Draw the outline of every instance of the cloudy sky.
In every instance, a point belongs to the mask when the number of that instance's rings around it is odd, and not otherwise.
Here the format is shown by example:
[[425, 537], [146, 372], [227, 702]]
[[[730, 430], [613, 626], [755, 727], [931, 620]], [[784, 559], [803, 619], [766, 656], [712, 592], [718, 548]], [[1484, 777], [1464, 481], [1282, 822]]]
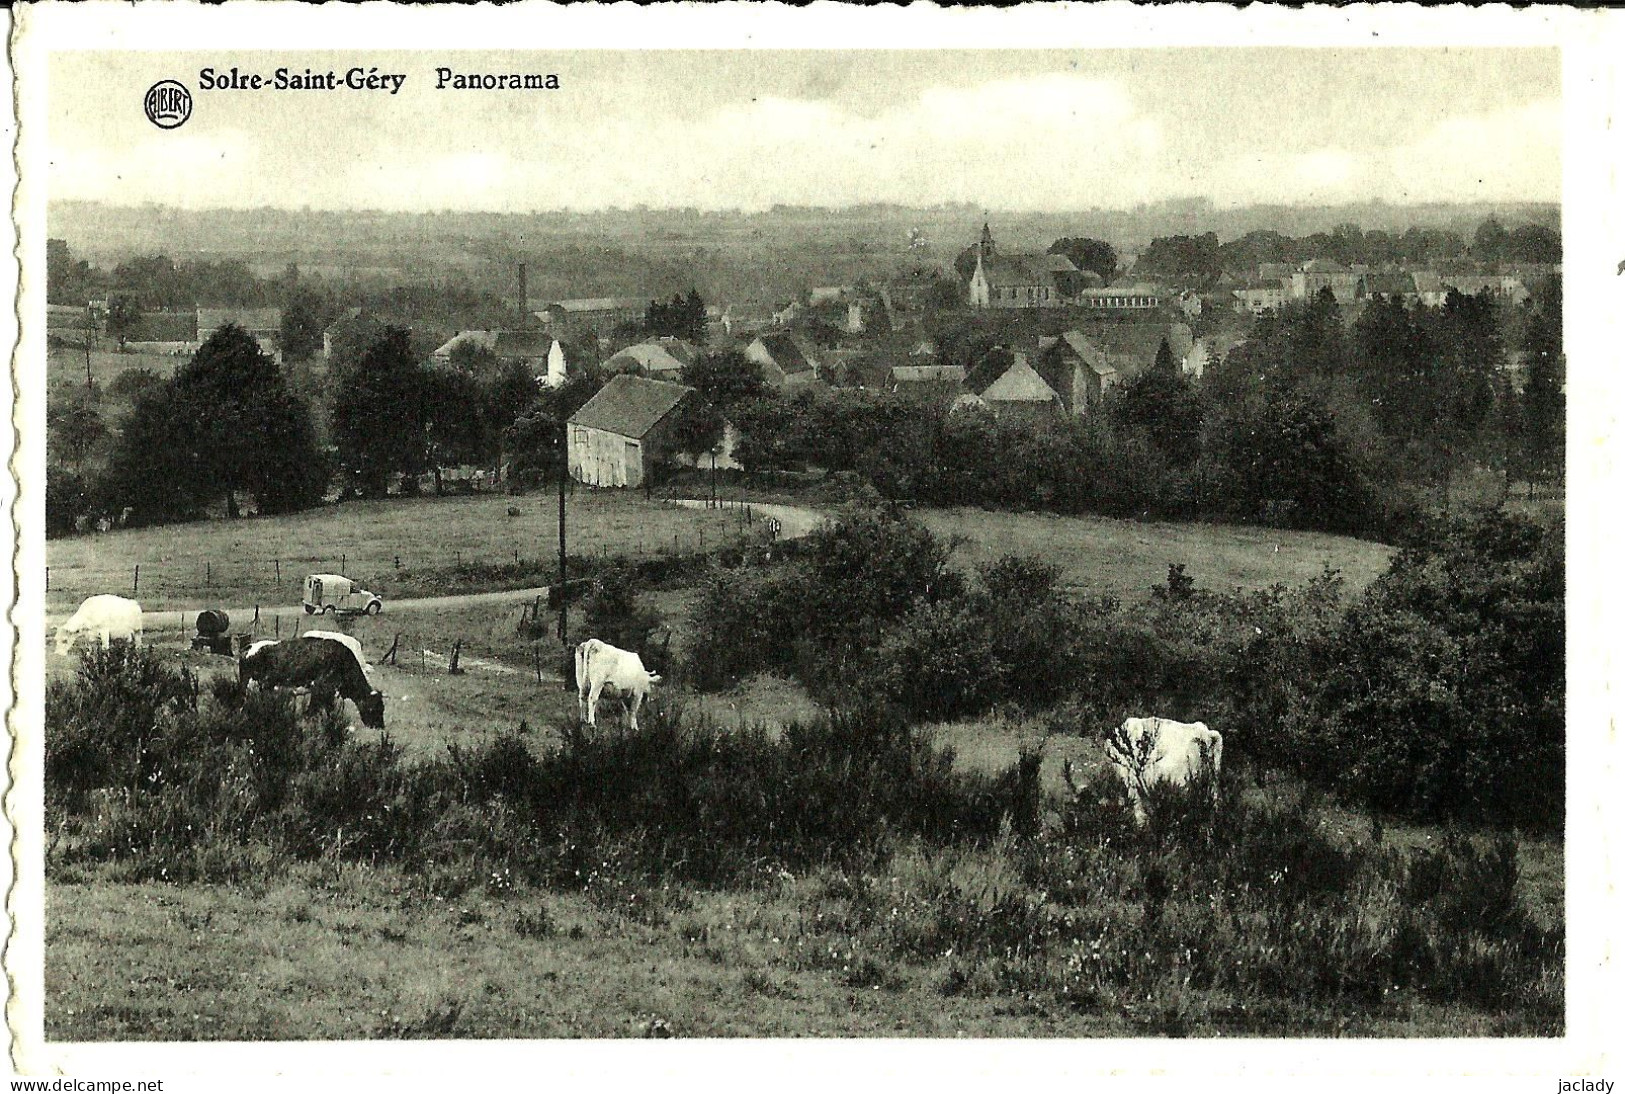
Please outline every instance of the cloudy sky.
[[[1556, 49], [1270, 49], [1077, 51], [352, 53], [58, 54], [51, 59], [49, 89], [50, 198], [213, 207], [535, 210], [646, 205], [755, 209], [777, 203], [964, 202], [1010, 210], [1124, 207], [1170, 197], [1205, 196], [1218, 204], [1560, 199], [1561, 61]], [[348, 70], [355, 65], [408, 75], [401, 92], [203, 92], [198, 71], [233, 67], [249, 72]], [[557, 73], [561, 91], [436, 91], [437, 65], [463, 72]], [[162, 77], [178, 79], [194, 92], [194, 113], [181, 129], [158, 131], [140, 112], [144, 90]]]

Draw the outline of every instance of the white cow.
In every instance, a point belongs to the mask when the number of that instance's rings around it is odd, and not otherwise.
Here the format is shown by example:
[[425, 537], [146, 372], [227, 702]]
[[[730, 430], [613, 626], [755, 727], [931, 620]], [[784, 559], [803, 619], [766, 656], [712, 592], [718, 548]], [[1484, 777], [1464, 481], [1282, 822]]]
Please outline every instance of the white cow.
[[1151, 787], [1163, 784], [1186, 786], [1202, 778], [1209, 778], [1213, 797], [1216, 804], [1222, 756], [1222, 735], [1200, 722], [1186, 723], [1158, 717], [1138, 718], [1130, 717], [1105, 742], [1106, 759], [1125, 786], [1138, 825], [1146, 825], [1145, 796]]
[[136, 647], [142, 644], [142, 609], [137, 601], [113, 595], [103, 594], [89, 597], [79, 607], [70, 619], [59, 627], [57, 634], [57, 654], [68, 654], [80, 634], [98, 637], [104, 649], [115, 639], [131, 640]]
[[589, 726], [595, 726], [596, 706], [605, 686], [612, 686], [620, 698], [631, 729], [637, 730], [637, 714], [652, 685], [660, 682], [660, 675], [648, 672], [638, 654], [619, 649], [597, 639], [590, 639], [579, 644], [575, 652], [575, 668], [581, 719]]

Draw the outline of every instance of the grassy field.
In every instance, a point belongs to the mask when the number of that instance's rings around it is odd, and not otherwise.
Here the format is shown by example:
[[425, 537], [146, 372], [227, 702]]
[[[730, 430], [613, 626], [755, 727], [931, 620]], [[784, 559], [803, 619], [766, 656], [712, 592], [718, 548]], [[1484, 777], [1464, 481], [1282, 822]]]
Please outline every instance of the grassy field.
[[[130, 593], [136, 564], [141, 566], [138, 597], [147, 609], [189, 605], [299, 604], [303, 575], [314, 572], [341, 572], [388, 599], [546, 584], [556, 575], [557, 511], [554, 497], [540, 494], [514, 498], [504, 495], [353, 501], [283, 517], [204, 521], [57, 539], [48, 542], [49, 606], [56, 611], [97, 592]], [[571, 555], [644, 557], [676, 551], [690, 553], [750, 534], [735, 513], [682, 508], [632, 494], [595, 493], [581, 488], [567, 500], [567, 530]], [[520, 508], [520, 516], [508, 516], [509, 507]]]
[[[165, 378], [190, 359], [190, 354], [175, 355], [142, 353], [124, 353], [93, 349], [90, 354], [90, 369], [93, 380], [103, 391], [123, 372], [141, 368], [149, 369]], [[81, 347], [58, 347], [47, 350], [47, 384], [63, 383], [83, 385], [85, 376], [85, 353]]]
[[1150, 587], [1165, 582], [1170, 564], [1183, 564], [1199, 586], [1218, 590], [1266, 588], [1277, 583], [1296, 586], [1320, 574], [1325, 564], [1342, 571], [1350, 592], [1361, 590], [1384, 571], [1393, 549], [1373, 542], [1326, 534], [1234, 525], [1147, 523], [1099, 517], [1066, 517], [1049, 514], [1022, 514], [964, 508], [949, 510], [917, 509], [912, 515], [941, 538], [964, 537], [954, 559], [967, 566], [993, 561], [1005, 554], [1038, 556], [1062, 569], [1062, 582], [1089, 593], [1107, 593], [1126, 601], [1142, 599]]

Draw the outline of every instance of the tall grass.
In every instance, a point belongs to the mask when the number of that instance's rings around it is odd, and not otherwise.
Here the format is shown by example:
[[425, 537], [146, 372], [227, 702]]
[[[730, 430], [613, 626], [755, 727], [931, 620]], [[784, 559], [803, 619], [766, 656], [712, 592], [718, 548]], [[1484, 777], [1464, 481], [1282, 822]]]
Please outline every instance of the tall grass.
[[[48, 768], [49, 872], [109, 862], [116, 878], [255, 881], [296, 860], [395, 865], [439, 897], [478, 892], [491, 900], [539, 886], [581, 893], [605, 912], [682, 941], [706, 933], [693, 902], [702, 889], [753, 890], [761, 907], [795, 905], [776, 929], [792, 967], [836, 977], [851, 989], [897, 990], [926, 976], [944, 994], [1007, 997], [1104, 1016], [1149, 1034], [1325, 1030], [1336, 1016], [1403, 1016], [1414, 1003], [1486, 1014], [1504, 1031], [1550, 1035], [1562, 1031], [1563, 936], [1535, 921], [1520, 901], [1515, 843], [1451, 834], [1436, 847], [1412, 852], [1331, 835], [1318, 793], [1278, 776], [1255, 782], [1246, 763], [1228, 765], [1216, 804], [1203, 789], [1151, 788], [1145, 827], [1132, 821], [1120, 785], [1103, 773], [1061, 801], [1044, 798], [1038, 750], [991, 774], [956, 772], [951, 756], [884, 709], [839, 710], [772, 735], [759, 728], [725, 732], [681, 712], [653, 710], [638, 731], [563, 729], [563, 745], [540, 756], [528, 733], [508, 732], [409, 765], [387, 736], [357, 741], [333, 717], [300, 718], [280, 696], [243, 693], [228, 681], [202, 692], [144, 650], [86, 654], [79, 678], [52, 690], [47, 708], [48, 750], [66, 748], [81, 761]], [[146, 702], [114, 736], [99, 737], [95, 688]], [[140, 759], [121, 766], [104, 752], [140, 740]]]

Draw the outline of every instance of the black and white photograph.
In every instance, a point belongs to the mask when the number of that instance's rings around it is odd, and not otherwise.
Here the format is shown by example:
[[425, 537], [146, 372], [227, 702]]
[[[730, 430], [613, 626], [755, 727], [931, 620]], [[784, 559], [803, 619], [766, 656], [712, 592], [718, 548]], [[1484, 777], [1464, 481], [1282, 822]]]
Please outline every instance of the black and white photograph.
[[1149, 1066], [1136, 1043], [1326, 1045], [1356, 1073], [1371, 1042], [1429, 1044], [1414, 1070], [1469, 1075], [1506, 1048], [1539, 1052], [1527, 1090], [1608, 1077], [1596, 1034], [1605, 807], [1594, 800], [1614, 744], [1569, 653], [1569, 596], [1570, 476], [1602, 450], [1568, 370], [1617, 275], [1575, 205], [1618, 186], [1569, 136], [1604, 112], [1576, 99], [1580, 13], [1496, 12], [1395, 39], [1378, 9], [1220, 12], [1203, 42], [1176, 8], [1131, 11], [1126, 31], [1102, 12], [762, 9], [762, 34], [674, 5], [618, 14], [642, 34], [588, 36], [554, 8], [494, 10], [479, 42], [428, 20], [368, 38], [369, 9], [293, 13], [334, 33], [273, 31], [264, 6], [157, 13], [43, 6], [19, 13], [18, 567], [13, 868], [34, 893], [11, 1027], [37, 1074], [71, 1074], [76, 1048], [262, 1043], [860, 1040], [1075, 1044], [1081, 1071]]

